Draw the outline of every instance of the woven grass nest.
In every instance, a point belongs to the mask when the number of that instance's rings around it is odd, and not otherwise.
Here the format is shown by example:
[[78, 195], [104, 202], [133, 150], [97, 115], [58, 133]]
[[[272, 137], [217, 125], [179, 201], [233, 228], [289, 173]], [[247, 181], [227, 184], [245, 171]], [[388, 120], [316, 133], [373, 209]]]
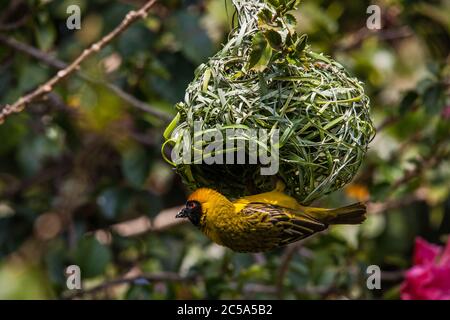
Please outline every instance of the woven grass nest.
[[[231, 32], [228, 41], [219, 52], [197, 68], [194, 79], [187, 88], [184, 101], [177, 104], [178, 115], [165, 131], [166, 142], [163, 146], [171, 145], [176, 148], [183, 145], [186, 132], [191, 138], [194, 133], [194, 121], [201, 121], [203, 130], [214, 129], [223, 131], [227, 128], [279, 129], [279, 172], [274, 176], [260, 174], [261, 164], [197, 164], [173, 163], [188, 188], [211, 187], [232, 198], [273, 190], [277, 179], [282, 179], [286, 185], [286, 191], [302, 203], [308, 204], [324, 195], [341, 188], [352, 180], [360, 166], [374, 133], [369, 111], [369, 100], [365, 93], [361, 82], [349, 75], [340, 64], [330, 58], [312, 51], [307, 43], [307, 35], [298, 35], [295, 30], [296, 19], [288, 12], [296, 8], [299, 0], [232, 0], [236, 10], [238, 26]], [[242, 140], [252, 139], [244, 134]], [[224, 152], [237, 152], [232, 149]]]

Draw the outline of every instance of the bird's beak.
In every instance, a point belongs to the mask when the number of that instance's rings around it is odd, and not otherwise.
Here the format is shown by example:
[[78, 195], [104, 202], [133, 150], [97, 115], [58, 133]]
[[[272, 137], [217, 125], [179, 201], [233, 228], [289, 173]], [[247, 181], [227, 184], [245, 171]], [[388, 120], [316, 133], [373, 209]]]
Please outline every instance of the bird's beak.
[[174, 217], [177, 218], [184, 218], [188, 217], [189, 209], [185, 208], [184, 208]]

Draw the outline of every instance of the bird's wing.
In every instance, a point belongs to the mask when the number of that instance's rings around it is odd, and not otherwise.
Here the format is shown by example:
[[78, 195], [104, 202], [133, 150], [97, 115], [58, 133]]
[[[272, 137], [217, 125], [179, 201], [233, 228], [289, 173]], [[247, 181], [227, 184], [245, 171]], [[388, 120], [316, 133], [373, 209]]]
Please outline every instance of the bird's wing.
[[295, 210], [300, 210], [302, 207], [295, 199], [280, 191], [275, 190], [268, 192], [244, 197], [237, 200], [233, 202], [237, 210], [236, 212], [240, 211], [244, 206], [250, 203], [261, 203], [268, 204]]
[[270, 230], [275, 230], [278, 243], [279, 247], [299, 240], [307, 237], [317, 232], [322, 231], [328, 227], [328, 225], [301, 211], [265, 203], [252, 202], [246, 205], [239, 213], [248, 217], [248, 221], [254, 224], [255, 230], [262, 228]]

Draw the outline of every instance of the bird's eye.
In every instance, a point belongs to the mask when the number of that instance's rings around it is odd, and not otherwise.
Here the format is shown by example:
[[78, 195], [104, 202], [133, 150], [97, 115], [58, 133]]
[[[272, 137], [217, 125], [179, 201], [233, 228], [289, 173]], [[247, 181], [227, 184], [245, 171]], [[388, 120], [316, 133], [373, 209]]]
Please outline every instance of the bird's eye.
[[188, 209], [192, 209], [196, 207], [194, 206], [196, 206], [194, 202], [188, 202], [186, 206]]

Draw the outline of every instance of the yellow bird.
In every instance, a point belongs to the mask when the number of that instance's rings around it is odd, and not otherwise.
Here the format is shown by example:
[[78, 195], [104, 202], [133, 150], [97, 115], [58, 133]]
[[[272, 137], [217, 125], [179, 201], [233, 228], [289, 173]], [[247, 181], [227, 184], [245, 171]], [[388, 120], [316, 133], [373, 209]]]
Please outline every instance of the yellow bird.
[[331, 224], [361, 224], [365, 219], [366, 208], [364, 204], [358, 203], [336, 209], [326, 209], [302, 206], [293, 198], [283, 193], [284, 186], [280, 181], [274, 191], [241, 198], [232, 202], [223, 195], [213, 189], [203, 188], [198, 189], [190, 195], [185, 207], [177, 214], [175, 218], [187, 218], [213, 241], [220, 245], [228, 247], [237, 252], [261, 252], [280, 247], [307, 237], [324, 230]]

